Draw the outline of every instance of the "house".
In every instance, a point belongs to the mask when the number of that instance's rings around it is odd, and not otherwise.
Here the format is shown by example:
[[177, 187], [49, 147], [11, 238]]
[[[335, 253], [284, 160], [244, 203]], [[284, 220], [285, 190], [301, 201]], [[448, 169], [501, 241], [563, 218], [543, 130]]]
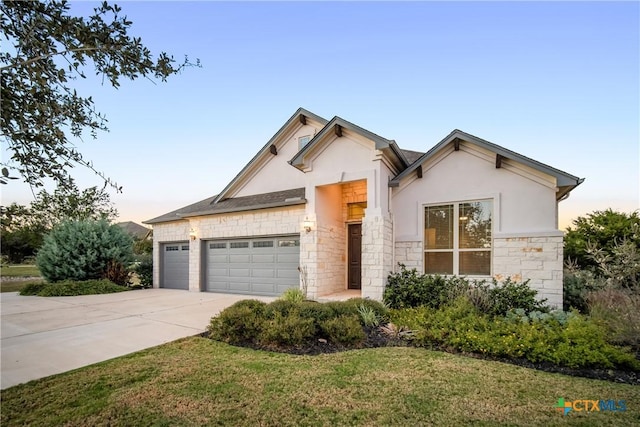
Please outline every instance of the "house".
[[125, 232], [135, 239], [140, 240], [150, 240], [152, 237], [152, 229], [150, 229], [141, 225], [131, 221], [121, 222], [115, 224], [124, 230]]
[[291, 287], [304, 287], [311, 299], [352, 289], [359, 290], [361, 296], [381, 300], [388, 275], [401, 263], [422, 272], [482, 278], [525, 280], [553, 305], [562, 306], [563, 233], [557, 228], [558, 204], [584, 180], [456, 129], [425, 153], [403, 150], [394, 142], [338, 117], [327, 120], [301, 108], [297, 110], [225, 188], [217, 195], [150, 220], [154, 236], [154, 286], [199, 291], [228, 292], [255, 295], [277, 295]]

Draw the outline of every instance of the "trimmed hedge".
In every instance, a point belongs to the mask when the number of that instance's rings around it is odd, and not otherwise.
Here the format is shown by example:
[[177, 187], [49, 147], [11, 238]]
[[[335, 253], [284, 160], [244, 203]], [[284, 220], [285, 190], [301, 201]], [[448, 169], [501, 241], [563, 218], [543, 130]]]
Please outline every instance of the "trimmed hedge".
[[49, 297], [54, 296], [76, 296], [83, 295], [104, 294], [120, 292], [130, 290], [127, 288], [116, 284], [108, 280], [105, 279], [101, 280], [73, 281], [65, 281], [53, 283], [41, 283], [29, 284], [21, 290], [20, 295]]

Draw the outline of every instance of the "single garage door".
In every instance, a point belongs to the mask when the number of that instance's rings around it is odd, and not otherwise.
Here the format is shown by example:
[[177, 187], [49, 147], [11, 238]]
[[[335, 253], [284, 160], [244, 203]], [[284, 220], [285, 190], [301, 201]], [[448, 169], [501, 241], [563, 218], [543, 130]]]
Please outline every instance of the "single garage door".
[[300, 245], [299, 236], [280, 236], [265, 238], [212, 241], [206, 243], [206, 291], [225, 292], [255, 295], [276, 296], [281, 295], [287, 288], [299, 288], [299, 267]]
[[160, 287], [165, 288], [188, 290], [189, 286], [188, 281], [189, 253], [189, 242], [178, 242], [174, 243], [166, 243], [161, 245], [162, 257], [162, 271]]

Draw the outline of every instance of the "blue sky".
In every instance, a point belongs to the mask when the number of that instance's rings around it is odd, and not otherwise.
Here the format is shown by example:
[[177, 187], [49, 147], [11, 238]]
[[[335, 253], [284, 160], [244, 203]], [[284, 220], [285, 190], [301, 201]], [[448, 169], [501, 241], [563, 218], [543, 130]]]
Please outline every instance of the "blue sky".
[[[640, 130], [640, 11], [639, 2], [332, 2], [232, 3], [210, 2], [117, 2], [134, 25], [132, 30], [153, 52], [166, 51], [180, 60], [184, 55], [201, 60], [202, 68], [191, 68], [161, 84], [143, 80], [124, 82], [119, 91], [100, 84], [99, 78], [78, 83], [80, 92], [94, 97], [98, 109], [108, 117], [110, 132], [77, 144], [82, 153], [123, 187], [123, 194], [111, 194], [122, 220], [143, 221], [218, 193], [300, 106], [328, 119], [336, 115], [396, 142], [403, 148], [426, 152], [455, 127], [587, 180], [560, 204], [560, 227], [565, 228], [575, 216], [610, 207], [628, 212], [639, 208]], [[28, 186], [13, 182], [2, 188], [2, 204], [29, 203], [33, 196]], [[100, 184], [99, 179], [78, 167], [72, 171], [81, 188]], [[93, 3], [72, 3], [75, 13], [87, 13]]]

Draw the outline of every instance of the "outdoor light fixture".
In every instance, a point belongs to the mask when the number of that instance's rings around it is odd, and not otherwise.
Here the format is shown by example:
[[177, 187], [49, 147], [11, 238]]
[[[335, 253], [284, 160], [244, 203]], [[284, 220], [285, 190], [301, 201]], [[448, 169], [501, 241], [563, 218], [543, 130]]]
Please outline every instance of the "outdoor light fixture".
[[196, 240], [197, 234], [196, 236], [196, 232], [193, 228], [191, 229], [190, 230], [189, 234], [191, 241]]
[[303, 227], [308, 234], [311, 230], [313, 225], [313, 222], [309, 220], [305, 220], [303, 223]]

